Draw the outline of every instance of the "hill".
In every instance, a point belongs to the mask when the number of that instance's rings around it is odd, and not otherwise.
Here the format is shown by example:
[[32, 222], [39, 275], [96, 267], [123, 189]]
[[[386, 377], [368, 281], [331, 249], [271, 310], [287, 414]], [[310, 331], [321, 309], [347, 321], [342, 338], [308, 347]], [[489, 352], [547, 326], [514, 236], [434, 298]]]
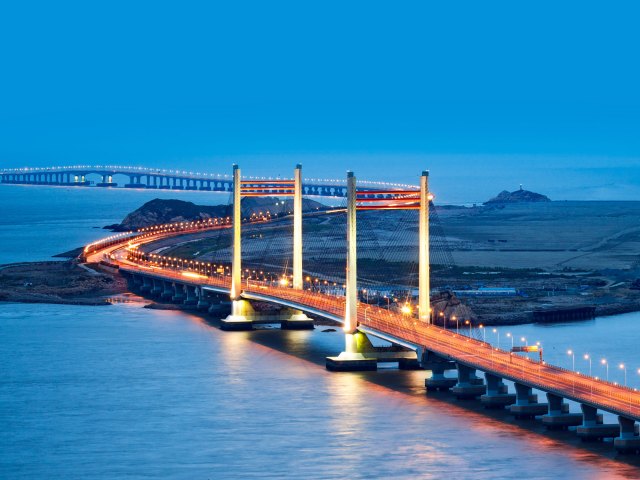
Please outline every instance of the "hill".
[[[210, 218], [230, 216], [232, 212], [230, 204], [210, 206], [197, 205], [189, 201], [156, 199], [148, 202], [133, 212], [127, 215], [121, 223], [103, 227], [115, 231], [129, 231], [154, 225], [178, 222], [203, 220]], [[259, 213], [267, 210], [274, 214], [280, 214], [287, 213], [293, 210], [293, 199], [282, 200], [275, 198], [242, 198], [242, 216], [249, 216], [253, 213]], [[326, 209], [326, 206], [313, 200], [303, 199], [303, 212], [316, 211]]]
[[547, 202], [551, 201], [547, 196], [520, 188], [521, 189], [511, 192], [505, 190], [501, 192], [496, 196], [483, 203], [486, 205], [494, 204], [515, 203], [540, 202]]

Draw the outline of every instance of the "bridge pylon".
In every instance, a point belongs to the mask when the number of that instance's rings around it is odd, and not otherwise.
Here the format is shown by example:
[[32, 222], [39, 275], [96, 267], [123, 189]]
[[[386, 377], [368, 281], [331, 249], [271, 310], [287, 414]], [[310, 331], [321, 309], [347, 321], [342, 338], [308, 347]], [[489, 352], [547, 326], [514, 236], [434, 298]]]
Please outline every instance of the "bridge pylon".
[[252, 322], [244, 315], [250, 306], [247, 301], [241, 299], [242, 287], [242, 253], [241, 230], [242, 221], [241, 200], [241, 171], [238, 165], [234, 164], [233, 169], [232, 221], [232, 259], [230, 299], [231, 301], [231, 314], [226, 317], [221, 323], [224, 330], [245, 330], [252, 329]]
[[[222, 321], [222, 328], [228, 330], [244, 330], [251, 329], [254, 322], [261, 322], [259, 316], [251, 307], [247, 300], [241, 298], [242, 294], [242, 243], [241, 239], [242, 221], [241, 201], [243, 196], [252, 197], [293, 197], [293, 274], [292, 289], [303, 290], [302, 249], [302, 177], [301, 170], [302, 166], [298, 164], [294, 170], [294, 180], [242, 181], [239, 165], [233, 165], [233, 203], [232, 226], [233, 233], [232, 254], [232, 281], [230, 295], [232, 306], [231, 314]], [[298, 310], [293, 310], [283, 315], [281, 322], [282, 328], [291, 329], [313, 329], [313, 321], [302, 312]]]
[[[329, 370], [376, 370], [379, 356], [375, 351], [365, 351], [361, 349], [363, 333], [358, 331], [357, 245], [356, 214], [358, 210], [419, 210], [419, 272], [418, 319], [425, 323], [431, 323], [430, 289], [429, 211], [429, 206], [433, 196], [429, 191], [428, 181], [429, 171], [422, 171], [419, 189], [379, 191], [358, 191], [356, 187], [356, 178], [352, 171], [347, 174], [347, 257], [344, 328], [345, 336], [345, 350], [337, 357], [327, 357], [326, 365]], [[403, 357], [400, 363], [411, 364]], [[380, 194], [384, 195], [381, 199]]]
[[327, 369], [337, 371], [352, 370], [377, 370], [377, 359], [365, 357], [359, 350], [359, 335], [365, 335], [358, 332], [357, 328], [358, 324], [357, 250], [357, 230], [356, 177], [350, 170], [347, 174], [347, 257], [344, 325], [343, 329], [345, 333], [345, 350], [336, 357], [327, 357], [326, 362]]

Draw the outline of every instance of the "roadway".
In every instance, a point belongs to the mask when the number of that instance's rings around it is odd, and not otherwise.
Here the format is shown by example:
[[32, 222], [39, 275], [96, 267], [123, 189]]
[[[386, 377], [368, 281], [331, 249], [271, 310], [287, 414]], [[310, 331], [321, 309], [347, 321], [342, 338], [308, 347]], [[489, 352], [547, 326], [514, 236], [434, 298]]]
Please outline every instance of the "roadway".
[[[363, 330], [386, 339], [397, 339], [399, 343], [410, 346], [416, 350], [428, 350], [442, 357], [500, 377], [629, 418], [640, 420], [640, 393], [633, 389], [600, 380], [526, 357], [521, 356], [496, 348], [489, 344], [418, 320], [410, 316], [361, 303], [358, 310], [358, 323]], [[293, 289], [268, 282], [252, 280], [244, 284], [243, 294], [244, 298], [265, 300], [295, 308], [342, 322], [345, 309], [345, 297], [338, 297], [315, 291]], [[230, 292], [231, 277], [222, 275], [206, 276], [194, 271], [182, 271], [171, 268], [164, 268], [148, 262], [139, 263], [129, 259], [126, 245], [120, 244], [92, 254], [87, 261], [100, 261], [105, 253], [123, 271], [191, 285], [226, 293]], [[149, 243], [177, 233], [169, 232], [150, 236], [137, 242]]]

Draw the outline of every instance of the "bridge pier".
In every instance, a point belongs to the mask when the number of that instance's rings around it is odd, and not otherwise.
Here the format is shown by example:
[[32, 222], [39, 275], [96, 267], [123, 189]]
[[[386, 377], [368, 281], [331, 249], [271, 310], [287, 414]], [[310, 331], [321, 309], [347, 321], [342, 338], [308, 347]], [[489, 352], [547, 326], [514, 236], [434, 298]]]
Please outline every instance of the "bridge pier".
[[156, 297], [160, 297], [164, 289], [164, 282], [161, 280], [153, 279], [152, 282], [152, 288], [150, 292], [151, 296]]
[[485, 377], [487, 385], [487, 392], [480, 397], [481, 402], [487, 409], [501, 409], [513, 404], [516, 402], [516, 395], [508, 393], [508, 387], [503, 383], [503, 379], [497, 376], [487, 372], [485, 372]]
[[142, 183], [141, 176], [137, 175], [130, 175], [129, 178], [129, 183], [124, 185], [125, 188], [146, 188], [146, 185]]
[[598, 409], [595, 407], [581, 403], [581, 408], [583, 416], [583, 421], [582, 425], [577, 426], [576, 432], [578, 437], [583, 441], [601, 440], [604, 438], [614, 438], [619, 434], [620, 428], [618, 424], [603, 424], [603, 415], [597, 413]]
[[172, 302], [177, 303], [183, 303], [185, 299], [184, 288], [182, 284], [174, 282], [173, 285], [173, 295], [171, 298]]
[[516, 403], [509, 406], [509, 410], [516, 418], [521, 419], [533, 418], [537, 416], [543, 415], [548, 412], [548, 403], [538, 403], [538, 399], [537, 395], [532, 393], [532, 387], [517, 382], [515, 383], [516, 393]]
[[619, 436], [614, 439], [614, 448], [620, 453], [637, 453], [640, 449], [640, 437], [636, 435], [635, 420], [622, 416], [618, 416], [619, 426]]
[[421, 365], [425, 369], [431, 372], [431, 376], [425, 379], [425, 386], [427, 391], [441, 391], [450, 390], [458, 382], [457, 378], [448, 377], [444, 374], [448, 370], [456, 370], [456, 366], [454, 362], [444, 359], [428, 351], [425, 351], [422, 357]]
[[184, 285], [184, 289], [185, 295], [184, 305], [197, 305], [198, 303], [198, 297], [196, 291], [197, 287], [189, 285]]
[[103, 174], [102, 177], [102, 181], [96, 184], [97, 187], [116, 187], [117, 183], [113, 182], [113, 176], [109, 174]]
[[372, 357], [362, 352], [367, 348], [363, 348], [365, 343], [370, 343], [368, 339], [364, 333], [357, 331], [353, 333], [345, 333], [345, 340], [346, 346], [345, 350], [336, 357], [326, 357], [326, 361], [325, 365], [327, 370], [332, 371], [373, 371], [377, 370], [377, 359]]
[[247, 318], [247, 314], [254, 314], [255, 312], [253, 308], [247, 300], [232, 300], [231, 310], [231, 314], [221, 321], [220, 329], [227, 331], [244, 331], [253, 329], [253, 322]]
[[482, 379], [476, 376], [476, 369], [458, 362], [456, 364], [458, 372], [458, 380], [455, 386], [452, 387], [451, 392], [459, 399], [471, 399], [479, 397], [486, 392], [486, 387]]
[[163, 281], [161, 282], [163, 290], [160, 295], [161, 300], [171, 301], [174, 295], [174, 291], [172, 282]]
[[563, 398], [552, 393], [547, 392], [546, 394], [548, 401], [548, 412], [541, 417], [542, 422], [549, 430], [560, 429], [566, 429], [570, 426], [578, 426], [583, 424], [583, 415], [578, 413], [569, 413], [568, 410], [569, 406], [563, 402]]
[[153, 287], [153, 281], [148, 277], [143, 275], [142, 280], [142, 284], [139, 288], [141, 293], [149, 293], [152, 291]]
[[210, 303], [208, 299], [204, 290], [200, 287], [196, 288], [196, 294], [198, 299], [196, 307], [199, 311], [206, 311], [210, 308]]
[[132, 283], [133, 287], [132, 290], [142, 291], [141, 290], [142, 285], [143, 287], [144, 282], [142, 277], [137, 275], [132, 275], [131, 278]]
[[284, 319], [281, 321], [281, 328], [287, 330], [314, 330], [314, 323], [313, 319], [309, 318], [305, 313], [299, 310], [290, 309], [283, 315]]

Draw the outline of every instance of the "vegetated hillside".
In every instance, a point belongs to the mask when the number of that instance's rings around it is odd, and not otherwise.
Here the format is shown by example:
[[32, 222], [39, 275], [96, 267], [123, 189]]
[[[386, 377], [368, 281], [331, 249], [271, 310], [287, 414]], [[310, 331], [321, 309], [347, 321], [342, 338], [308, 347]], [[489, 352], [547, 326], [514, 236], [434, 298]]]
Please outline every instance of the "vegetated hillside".
[[[232, 214], [231, 205], [217, 205], [211, 206], [197, 205], [191, 202], [179, 200], [154, 199], [126, 216], [122, 223], [104, 227], [116, 231], [129, 231], [153, 225], [187, 221], [194, 221], [228, 216]], [[287, 213], [293, 211], [293, 199], [282, 200], [275, 198], [242, 198], [242, 212], [244, 216], [266, 211], [276, 214]], [[318, 202], [303, 198], [303, 212], [323, 210], [328, 207]]]
[[511, 192], [505, 190], [501, 192], [496, 196], [484, 203], [486, 205], [495, 204], [514, 203], [537, 202], [547, 202], [551, 201], [547, 196], [520, 188], [521, 189]]

